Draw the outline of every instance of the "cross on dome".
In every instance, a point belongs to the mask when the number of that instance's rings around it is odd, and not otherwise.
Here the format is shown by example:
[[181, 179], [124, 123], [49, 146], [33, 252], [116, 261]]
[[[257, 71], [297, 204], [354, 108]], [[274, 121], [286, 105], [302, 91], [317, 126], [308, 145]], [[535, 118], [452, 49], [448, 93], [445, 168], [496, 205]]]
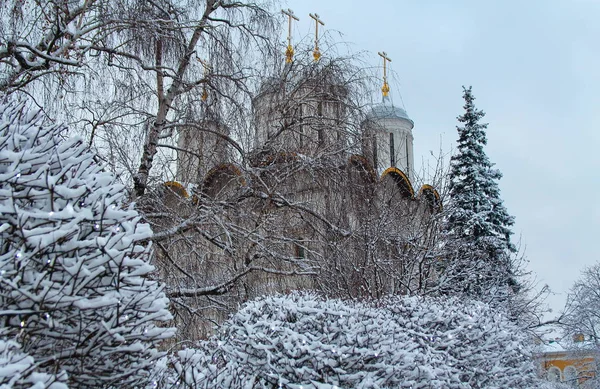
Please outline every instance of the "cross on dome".
[[291, 63], [293, 58], [294, 52], [291, 42], [292, 19], [298, 21], [299, 21], [299, 18], [295, 16], [292, 10], [288, 8], [287, 10], [283, 10], [282, 8], [281, 12], [285, 15], [288, 16], [288, 34], [287, 41], [288, 39], [288, 44], [285, 55], [286, 55], [286, 63]]
[[314, 60], [315, 62], [319, 60], [321, 56], [321, 54], [318, 45], [318, 28], [319, 24], [323, 25], [324, 27], [324, 22], [320, 19], [318, 14], [314, 14], [310, 13], [309, 16], [313, 19], [315, 20], [315, 47], [313, 53]]
[[383, 61], [383, 80], [384, 82], [381, 90], [383, 94], [384, 98], [388, 96], [390, 90], [389, 86], [387, 82], [386, 63], [391, 61], [386, 52], [378, 52], [378, 55], [382, 57]]

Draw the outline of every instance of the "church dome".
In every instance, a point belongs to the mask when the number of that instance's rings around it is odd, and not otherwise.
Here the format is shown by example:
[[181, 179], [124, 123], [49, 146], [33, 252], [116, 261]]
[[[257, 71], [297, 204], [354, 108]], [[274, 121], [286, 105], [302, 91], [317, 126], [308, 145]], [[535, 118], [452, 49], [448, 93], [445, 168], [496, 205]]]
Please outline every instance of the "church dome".
[[345, 86], [346, 82], [342, 73], [337, 64], [319, 62], [306, 65], [287, 64], [279, 75], [265, 77], [258, 90], [257, 98], [263, 95], [275, 93], [296, 93], [304, 88], [301, 94], [312, 97], [318, 96], [321, 97], [330, 97], [334, 96], [339, 99], [347, 97], [348, 91]]
[[414, 122], [411, 120], [406, 112], [403, 108], [395, 106], [391, 103], [387, 97], [384, 98], [383, 102], [372, 107], [372, 108], [367, 114], [367, 120], [390, 119], [403, 119], [410, 122], [412, 128], [414, 126]]

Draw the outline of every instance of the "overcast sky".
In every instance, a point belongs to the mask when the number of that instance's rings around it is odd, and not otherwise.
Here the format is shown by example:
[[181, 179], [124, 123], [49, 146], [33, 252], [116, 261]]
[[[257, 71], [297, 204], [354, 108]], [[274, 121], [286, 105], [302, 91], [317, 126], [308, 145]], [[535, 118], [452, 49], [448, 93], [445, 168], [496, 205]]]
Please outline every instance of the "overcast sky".
[[352, 43], [353, 50], [370, 52], [373, 67], [381, 62], [376, 52], [385, 50], [392, 60], [390, 66], [395, 75], [390, 85], [395, 104], [404, 106], [414, 122], [415, 162], [442, 148], [448, 151], [456, 140], [456, 117], [462, 113], [462, 85], [472, 85], [477, 107], [486, 112], [485, 122], [489, 122], [487, 154], [505, 176], [500, 183], [503, 198], [510, 213], [516, 217], [515, 240], [521, 235], [531, 271], [535, 273], [540, 283], [547, 283], [558, 294], [549, 298], [550, 307], [557, 311], [563, 307], [566, 293], [584, 267], [600, 259], [593, 245], [600, 240], [600, 206], [596, 199], [599, 191], [600, 143], [600, 45], [600, 0], [537, 1], [387, 0], [356, 1], [348, 0], [289, 0], [284, 6], [292, 9], [301, 19], [294, 28], [295, 39], [309, 34], [314, 28], [309, 12], [320, 14], [328, 31], [339, 31], [344, 35], [336, 40]]

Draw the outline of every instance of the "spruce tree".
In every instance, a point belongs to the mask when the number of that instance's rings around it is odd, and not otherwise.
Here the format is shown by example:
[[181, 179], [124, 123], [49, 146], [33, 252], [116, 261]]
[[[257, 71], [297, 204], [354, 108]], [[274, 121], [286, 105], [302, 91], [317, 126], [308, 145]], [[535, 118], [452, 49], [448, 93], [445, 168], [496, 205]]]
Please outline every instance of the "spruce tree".
[[[155, 359], [160, 356], [155, 347], [159, 341], [173, 335], [172, 329], [156, 327], [156, 322], [172, 319], [167, 309], [168, 301], [158, 283], [150, 279], [153, 268], [148, 262], [152, 250], [148, 242], [152, 235], [149, 225], [140, 223], [140, 216], [127, 199], [124, 187], [116, 182], [115, 176], [104, 170], [80, 138], [64, 139], [61, 126], [46, 124], [40, 113], [26, 108], [21, 104], [0, 105], [0, 329], [0, 367], [20, 374], [15, 384], [42, 380], [40, 387], [52, 386], [66, 378], [70, 388], [136, 387], [144, 385]], [[0, 373], [0, 384], [7, 384]]]
[[465, 113], [457, 118], [460, 124], [457, 129], [459, 135], [457, 153], [451, 159], [449, 177], [449, 203], [447, 209], [445, 227], [448, 262], [448, 271], [445, 278], [449, 288], [456, 292], [461, 292], [473, 297], [489, 301], [505, 300], [518, 291], [519, 287], [514, 274], [513, 260], [516, 250], [510, 238], [512, 232], [510, 227], [514, 224], [514, 218], [508, 214], [501, 198], [498, 183], [502, 175], [490, 161], [484, 150], [487, 143], [486, 131], [488, 124], [480, 122], [486, 113], [476, 109], [471, 88], [463, 88]]

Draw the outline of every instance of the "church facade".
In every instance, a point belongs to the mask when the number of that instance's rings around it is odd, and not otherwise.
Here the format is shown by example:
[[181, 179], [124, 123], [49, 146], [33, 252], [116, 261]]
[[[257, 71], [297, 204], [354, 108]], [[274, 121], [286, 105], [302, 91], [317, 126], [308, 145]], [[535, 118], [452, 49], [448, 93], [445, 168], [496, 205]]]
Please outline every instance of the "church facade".
[[328, 66], [315, 65], [299, 71], [288, 65], [283, 75], [266, 81], [253, 100], [253, 132], [250, 152], [241, 153], [230, 140], [231, 132], [215, 115], [207, 114], [197, 127], [181, 129], [179, 136], [177, 167], [176, 180], [165, 183], [164, 203], [179, 215], [178, 220], [154, 221], [155, 231], [160, 234], [186, 224], [190, 225], [158, 248], [157, 265], [168, 287], [181, 339], [195, 339], [208, 335], [213, 325], [222, 321], [244, 301], [263, 295], [299, 290], [314, 291], [333, 297], [357, 299], [417, 293], [434, 280], [436, 266], [429, 249], [434, 245], [434, 216], [441, 208], [440, 195], [431, 185], [423, 184], [416, 190], [412, 132], [414, 124], [403, 109], [392, 104], [387, 98], [365, 111], [349, 104], [350, 91]]

